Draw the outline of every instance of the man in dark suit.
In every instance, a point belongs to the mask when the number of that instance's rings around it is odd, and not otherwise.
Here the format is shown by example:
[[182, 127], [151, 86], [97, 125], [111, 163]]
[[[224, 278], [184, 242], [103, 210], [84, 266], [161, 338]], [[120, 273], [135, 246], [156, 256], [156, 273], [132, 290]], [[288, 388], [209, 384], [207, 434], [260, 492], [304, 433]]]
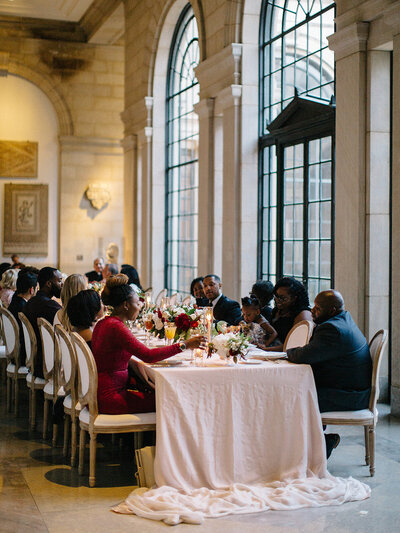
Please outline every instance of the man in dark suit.
[[42, 317], [49, 321], [52, 324], [56, 313], [61, 307], [52, 297], [59, 298], [62, 286], [62, 278], [61, 274], [57, 269], [50, 267], [44, 267], [39, 272], [38, 276], [39, 290], [36, 295], [29, 300], [24, 309], [24, 313], [29, 320], [33, 327], [37, 338], [37, 354], [35, 366], [35, 375], [43, 378], [42, 346], [40, 334], [37, 322], [37, 318]]
[[21, 270], [18, 275], [16, 286], [16, 290], [9, 305], [8, 309], [16, 319], [19, 325], [20, 351], [20, 363], [21, 365], [25, 364], [25, 357], [26, 357], [23, 331], [18, 314], [20, 312], [24, 312], [24, 309], [28, 301], [35, 295], [37, 288], [37, 276], [34, 272], [23, 270]]
[[88, 279], [89, 282], [101, 282], [103, 278], [103, 274], [102, 273], [104, 266], [104, 259], [100, 257], [99, 257], [94, 260], [93, 267], [94, 265], [94, 270], [90, 271], [85, 274]]
[[[339, 292], [331, 290], [318, 293], [312, 310], [313, 320], [317, 324], [309, 343], [302, 347], [287, 350], [288, 360], [294, 363], [310, 364], [313, 371], [317, 390], [320, 412], [355, 410], [363, 409], [368, 407], [370, 394], [372, 370], [372, 362], [367, 341], [353, 320], [349, 312], [345, 311], [343, 298]], [[334, 446], [338, 444], [339, 435], [332, 435], [335, 439]]]
[[217, 322], [222, 320], [228, 323], [228, 325], [237, 325], [242, 319], [242, 315], [240, 305], [237, 301], [232, 300], [222, 294], [222, 286], [221, 279], [216, 274], [208, 274], [203, 280], [203, 288], [205, 296], [209, 299], [210, 306], [212, 306], [214, 318]]

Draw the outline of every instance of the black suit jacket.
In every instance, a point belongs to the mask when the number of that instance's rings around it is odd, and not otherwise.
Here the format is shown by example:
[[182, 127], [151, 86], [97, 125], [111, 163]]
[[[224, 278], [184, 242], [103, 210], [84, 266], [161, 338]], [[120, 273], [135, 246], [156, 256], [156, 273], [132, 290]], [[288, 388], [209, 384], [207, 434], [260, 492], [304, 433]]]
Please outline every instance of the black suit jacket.
[[103, 278], [101, 271], [100, 273], [99, 273], [94, 270], [89, 272], [88, 272], [85, 274], [88, 279], [89, 282], [101, 282]]
[[367, 341], [353, 320], [349, 312], [344, 311], [317, 326], [308, 345], [300, 348], [288, 349], [287, 353], [289, 361], [296, 363], [306, 363], [311, 364], [319, 397], [321, 411], [362, 409], [368, 407], [371, 383], [372, 369], [372, 362]]
[[214, 307], [213, 312], [214, 319], [218, 322], [218, 321], [222, 320], [228, 323], [228, 325], [237, 325], [242, 319], [242, 315], [240, 305], [238, 302], [230, 299], [224, 295], [222, 295]]
[[56, 301], [50, 298], [43, 292], [39, 290], [36, 295], [29, 300], [26, 305], [23, 312], [29, 320], [32, 325], [36, 335], [37, 341], [37, 353], [35, 365], [35, 375], [39, 377], [43, 377], [43, 365], [42, 346], [40, 334], [37, 322], [37, 318], [41, 317], [46, 319], [51, 324], [53, 324], [54, 317], [56, 313], [61, 307]]

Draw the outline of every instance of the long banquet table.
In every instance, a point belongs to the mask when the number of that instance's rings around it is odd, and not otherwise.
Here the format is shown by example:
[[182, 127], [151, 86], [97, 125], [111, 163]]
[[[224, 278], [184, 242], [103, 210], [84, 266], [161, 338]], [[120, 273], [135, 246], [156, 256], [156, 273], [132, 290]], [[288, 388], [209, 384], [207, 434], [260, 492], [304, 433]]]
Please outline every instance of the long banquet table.
[[[345, 501], [363, 499], [369, 496], [369, 487], [351, 478], [347, 479], [335, 478], [328, 473], [326, 466], [325, 445], [312, 370], [309, 365], [297, 365], [280, 360], [227, 366], [213, 361], [197, 366], [185, 361], [175, 366], [149, 365], [137, 360], [137, 366], [143, 375], [156, 388], [156, 412], [157, 440], [154, 470], [157, 488], [146, 492], [142, 490], [135, 491], [115, 511], [132, 513], [174, 524], [183, 521], [200, 524], [205, 517], [215, 517], [233, 513], [258, 512], [269, 509], [293, 509], [306, 506], [337, 505]], [[178, 359], [188, 355], [184, 352]]]

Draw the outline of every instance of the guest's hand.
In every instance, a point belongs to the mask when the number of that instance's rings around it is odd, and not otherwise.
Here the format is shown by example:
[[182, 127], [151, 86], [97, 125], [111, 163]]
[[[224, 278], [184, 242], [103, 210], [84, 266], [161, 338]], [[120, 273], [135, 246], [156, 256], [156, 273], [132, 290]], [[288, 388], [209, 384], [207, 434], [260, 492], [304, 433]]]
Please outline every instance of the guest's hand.
[[188, 349], [195, 349], [200, 347], [205, 348], [206, 341], [206, 337], [203, 335], [198, 335], [192, 337], [188, 339], [185, 343]]

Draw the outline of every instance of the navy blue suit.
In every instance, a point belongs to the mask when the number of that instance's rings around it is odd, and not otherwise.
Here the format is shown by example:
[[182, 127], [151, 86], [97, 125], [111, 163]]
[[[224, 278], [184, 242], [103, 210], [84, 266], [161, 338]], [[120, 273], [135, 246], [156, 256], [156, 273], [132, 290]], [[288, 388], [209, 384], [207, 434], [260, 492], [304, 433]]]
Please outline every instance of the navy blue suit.
[[228, 323], [228, 325], [238, 325], [242, 318], [241, 308], [238, 302], [230, 299], [224, 295], [221, 295], [213, 310], [213, 314], [214, 318], [217, 322], [222, 320]]
[[344, 311], [319, 325], [315, 329], [308, 345], [303, 347], [286, 350], [290, 362], [310, 364], [313, 370], [321, 412], [341, 410], [355, 410], [367, 408], [369, 402], [372, 371], [372, 362], [367, 341], [353, 320], [349, 312]]

